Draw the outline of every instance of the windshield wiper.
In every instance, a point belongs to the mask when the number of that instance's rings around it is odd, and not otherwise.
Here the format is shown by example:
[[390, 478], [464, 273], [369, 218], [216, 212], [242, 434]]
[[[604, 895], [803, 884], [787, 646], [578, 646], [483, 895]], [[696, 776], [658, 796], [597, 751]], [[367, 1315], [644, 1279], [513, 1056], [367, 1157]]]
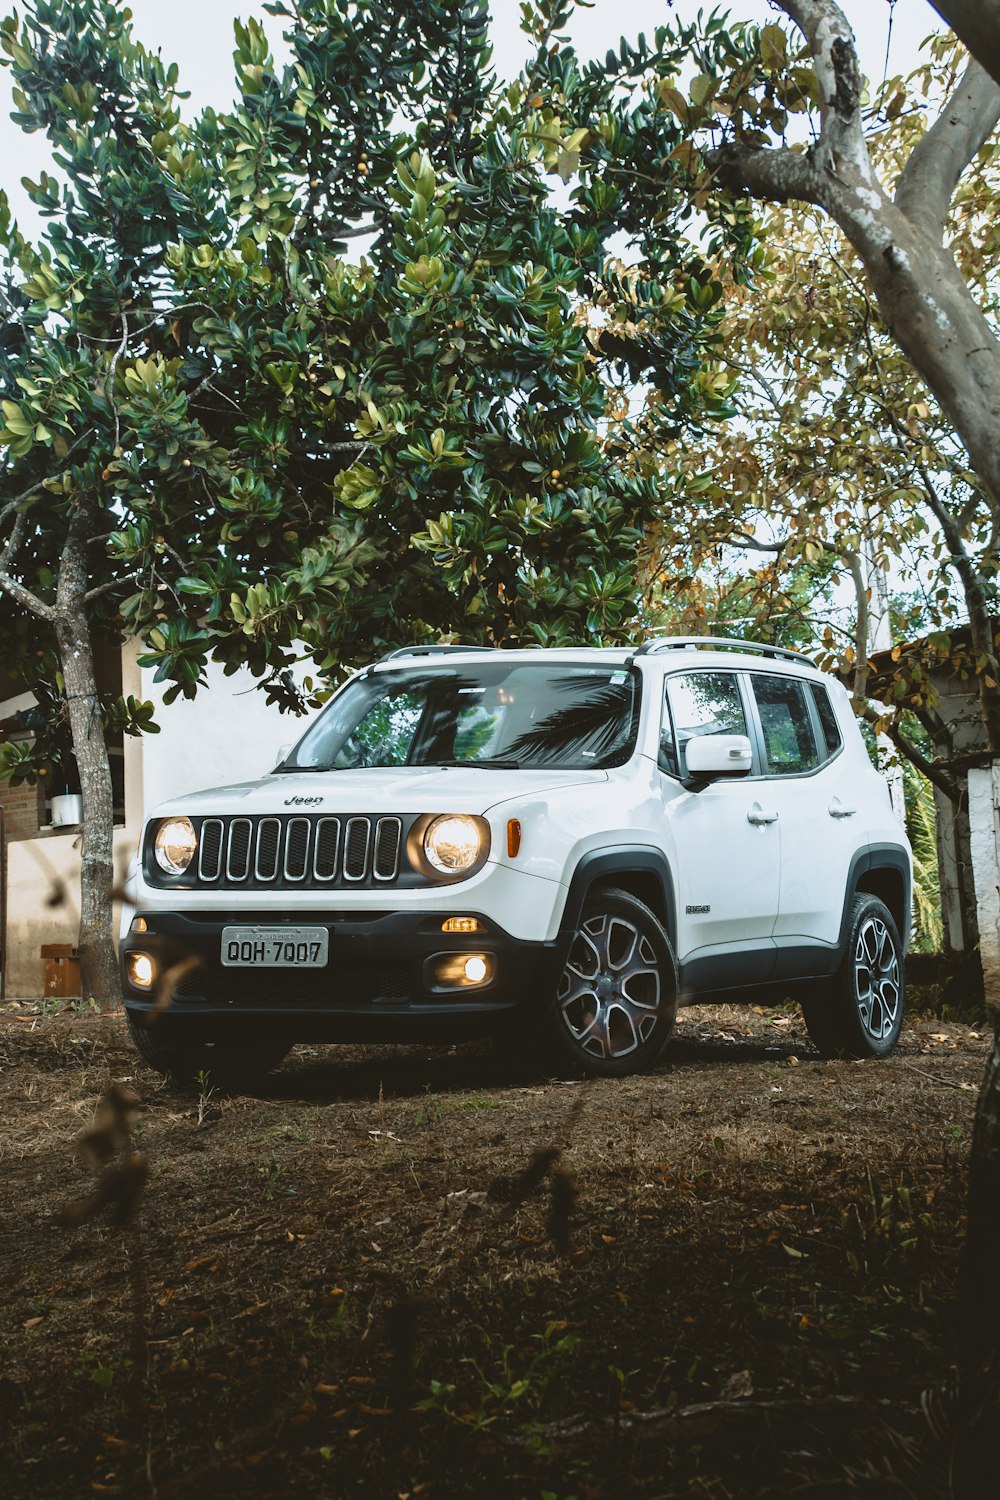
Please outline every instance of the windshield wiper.
[[330, 767], [317, 765], [289, 765], [283, 764], [276, 766], [270, 774], [303, 774], [325, 772], [334, 769]]
[[431, 763], [439, 768], [472, 768], [481, 767], [490, 769], [511, 770], [520, 770], [520, 763], [512, 759], [486, 757], [477, 759], [452, 759], [436, 760]]

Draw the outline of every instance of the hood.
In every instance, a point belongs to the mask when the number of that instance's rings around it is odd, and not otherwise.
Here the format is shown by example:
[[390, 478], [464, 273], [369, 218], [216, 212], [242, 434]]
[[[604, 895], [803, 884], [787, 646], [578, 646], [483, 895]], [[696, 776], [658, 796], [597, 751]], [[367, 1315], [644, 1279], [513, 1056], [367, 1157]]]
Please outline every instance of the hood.
[[378, 768], [309, 773], [271, 775], [252, 782], [210, 789], [175, 798], [155, 809], [154, 816], [189, 814], [196, 815], [310, 813], [385, 813], [410, 814], [445, 812], [483, 813], [502, 802], [540, 796], [562, 787], [607, 781], [605, 770], [506, 770], [466, 767], [445, 768], [432, 766]]

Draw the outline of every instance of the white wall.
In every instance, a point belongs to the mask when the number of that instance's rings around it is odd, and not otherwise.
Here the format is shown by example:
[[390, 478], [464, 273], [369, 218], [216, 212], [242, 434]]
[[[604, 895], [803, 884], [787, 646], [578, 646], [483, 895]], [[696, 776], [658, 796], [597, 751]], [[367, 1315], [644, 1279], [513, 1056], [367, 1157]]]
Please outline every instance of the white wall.
[[[45, 944], [68, 944], [75, 947], [78, 940], [80, 900], [80, 835], [66, 834], [9, 842], [7, 853], [8, 884], [7, 945], [6, 997], [39, 997], [43, 990], [43, 966], [40, 949]], [[137, 841], [137, 833], [128, 827], [116, 830], [114, 838], [114, 861], [116, 884], [120, 883]], [[58, 888], [65, 892], [61, 904], [50, 906], [49, 902]], [[113, 932], [119, 930], [120, 904], [115, 903]]]
[[[162, 700], [166, 685], [153, 683], [153, 669], [141, 669], [140, 697], [155, 702], [160, 734], [143, 737], [142, 758], [143, 810], [147, 815], [157, 804], [175, 796], [210, 787], [254, 779], [274, 768], [280, 747], [299, 739], [312, 715], [297, 717], [268, 705], [254, 678], [245, 668], [227, 677], [221, 666], [210, 664], [206, 673], [208, 681], [193, 700], [179, 699], [166, 707]], [[316, 670], [307, 665], [293, 669], [297, 680]]]

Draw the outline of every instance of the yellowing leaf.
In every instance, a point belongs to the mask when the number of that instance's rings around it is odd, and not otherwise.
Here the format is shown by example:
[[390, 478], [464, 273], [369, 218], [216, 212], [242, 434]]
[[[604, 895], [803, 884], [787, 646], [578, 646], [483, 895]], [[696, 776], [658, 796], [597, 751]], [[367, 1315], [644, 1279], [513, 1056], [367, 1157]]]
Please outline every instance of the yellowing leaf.
[[784, 66], [787, 59], [787, 38], [781, 26], [770, 24], [761, 29], [759, 41], [762, 64], [768, 71], [778, 71]]

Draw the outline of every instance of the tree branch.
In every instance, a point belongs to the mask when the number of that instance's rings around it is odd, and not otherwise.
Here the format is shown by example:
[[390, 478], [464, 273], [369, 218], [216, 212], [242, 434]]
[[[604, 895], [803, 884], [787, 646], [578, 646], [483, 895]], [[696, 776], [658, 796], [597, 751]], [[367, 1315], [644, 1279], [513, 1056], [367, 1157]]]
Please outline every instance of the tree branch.
[[137, 573], [132, 575], [126, 575], [107, 581], [88, 590], [84, 596], [84, 603], [88, 603], [128, 583], [132, 582], [141, 575]]
[[363, 237], [373, 234], [378, 233], [382, 226], [377, 223], [368, 223], [348, 227], [344, 225], [330, 234], [329, 238], [333, 242]]
[[72, 617], [72, 593], [79, 583], [75, 576], [77, 569], [70, 565], [79, 549], [85, 548], [87, 540], [86, 531], [88, 518], [84, 506], [79, 506], [70, 513], [67, 529], [60, 556], [60, 565], [56, 586], [56, 599], [52, 618], [64, 622]]
[[55, 609], [43, 602], [16, 580], [0, 569], [0, 590], [7, 594], [32, 614], [51, 623], [56, 619]]
[[737, 142], [728, 142], [703, 152], [706, 163], [723, 185], [738, 192], [745, 192], [756, 198], [769, 199], [777, 202], [804, 201], [822, 206], [821, 185], [808, 154], [788, 148], [764, 148]]
[[925, 757], [892, 722], [888, 722], [873, 708], [866, 705], [862, 710], [862, 717], [871, 724], [878, 727], [921, 774], [954, 802], [959, 801], [960, 791], [958, 783], [939, 766]]
[[123, 310], [120, 315], [122, 324], [122, 332], [119, 345], [112, 355], [106, 389], [109, 402], [114, 418], [114, 451], [116, 455], [120, 446], [120, 419], [114, 392], [114, 384], [116, 368], [119, 359], [126, 353], [129, 337], [127, 314]]
[[933, 6], [965, 45], [970, 53], [995, 80], [1000, 84], [1000, 0], [930, 0]]
[[7, 570], [12, 565], [25, 537], [27, 526], [27, 517], [20, 513], [16, 519], [10, 535], [0, 554], [0, 591], [4, 592], [37, 617], [50, 621], [55, 620], [55, 611], [9, 574]]
[[0, 570], [6, 571], [12, 564], [25, 537], [26, 517], [22, 514], [17, 516], [6, 544], [0, 550]]
[[937, 120], [913, 148], [900, 177], [895, 194], [895, 203], [914, 225], [931, 231], [939, 241], [942, 237], [951, 199], [962, 173], [992, 134], [1000, 117], [1000, 86], [976, 61], [972, 59]]
[[19, 494], [6, 502], [0, 510], [0, 525], [4, 522], [9, 515], [15, 512], [22, 503], [29, 498], [38, 490], [42, 488], [42, 481], [37, 481]]
[[782, 7], [803, 33], [812, 54], [820, 90], [821, 136], [809, 152], [821, 168], [856, 186], [860, 183], [878, 187], [865, 143], [861, 110], [863, 83], [853, 30], [839, 5], [833, 0], [779, 0]]
[[729, 545], [742, 549], [748, 549], [780, 556], [789, 541], [787, 537], [779, 542], [768, 543], [759, 541], [756, 537], [748, 533], [733, 531], [718, 539], [720, 544]]
[[872, 193], [885, 203], [885, 194], [872, 167], [864, 136], [861, 108], [862, 80], [853, 31], [836, 0], [778, 0], [780, 6], [802, 31], [812, 54], [820, 90], [820, 134], [806, 152], [786, 147], [759, 147], [732, 141], [704, 152], [705, 161], [726, 187], [778, 202], [804, 201], [823, 207], [841, 222], [862, 210], [870, 216], [873, 206]]

